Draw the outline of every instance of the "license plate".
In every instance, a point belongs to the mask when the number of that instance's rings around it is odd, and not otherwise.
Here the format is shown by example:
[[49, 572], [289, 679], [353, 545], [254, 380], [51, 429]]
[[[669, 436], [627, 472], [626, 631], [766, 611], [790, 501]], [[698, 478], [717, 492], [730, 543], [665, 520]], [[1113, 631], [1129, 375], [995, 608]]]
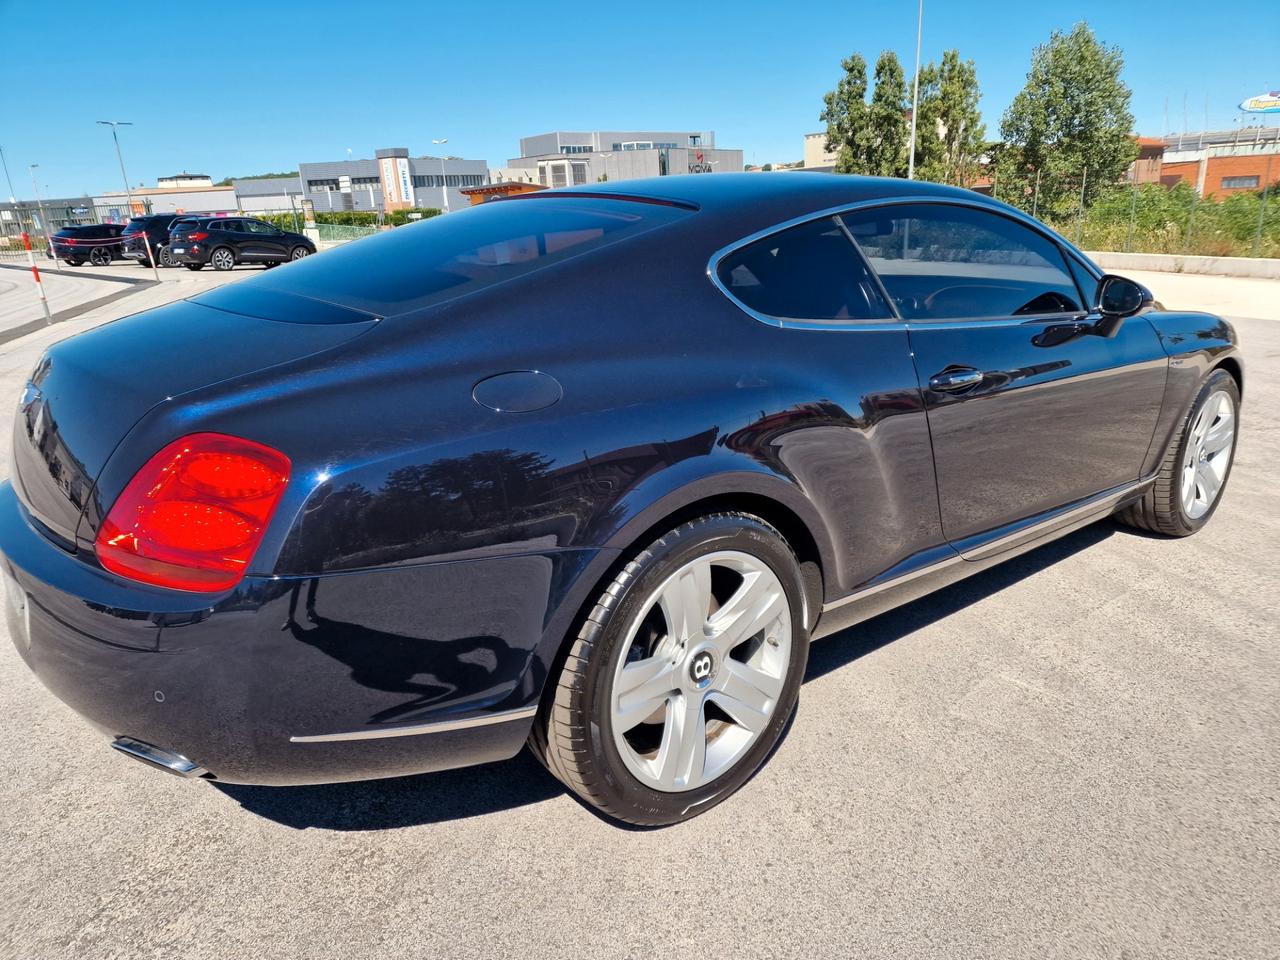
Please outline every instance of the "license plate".
[[176, 247], [171, 251], [175, 254], [184, 254], [186, 251], [186, 249], [181, 247]]

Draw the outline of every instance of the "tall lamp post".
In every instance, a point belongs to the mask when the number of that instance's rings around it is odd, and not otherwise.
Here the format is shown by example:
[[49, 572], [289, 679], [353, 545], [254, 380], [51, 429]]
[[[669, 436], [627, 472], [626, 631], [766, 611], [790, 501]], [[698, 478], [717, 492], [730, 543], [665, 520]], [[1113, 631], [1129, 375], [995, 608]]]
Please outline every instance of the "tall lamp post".
[[[441, 184], [444, 212], [450, 212], [447, 190], [444, 157], [440, 157], [441, 173]], [[433, 145], [442, 145], [448, 143], [448, 138], [432, 139]]]
[[923, 7], [923, 0], [918, 0], [917, 39], [915, 57], [915, 73], [913, 85], [912, 110], [910, 136], [909, 159], [908, 179], [914, 179], [917, 126], [918, 103]]
[[0, 146], [0, 163], [3, 167], [9, 189], [9, 199], [10, 203], [16, 206], [17, 202], [15, 193], [7, 165], [7, 161], [4, 157], [3, 148]]
[[133, 208], [131, 190], [123, 162], [117, 131], [120, 125], [133, 125], [131, 122], [100, 120], [95, 122], [100, 125], [106, 125], [111, 127], [114, 144], [124, 183], [128, 206], [128, 216], [126, 220], [133, 216]]

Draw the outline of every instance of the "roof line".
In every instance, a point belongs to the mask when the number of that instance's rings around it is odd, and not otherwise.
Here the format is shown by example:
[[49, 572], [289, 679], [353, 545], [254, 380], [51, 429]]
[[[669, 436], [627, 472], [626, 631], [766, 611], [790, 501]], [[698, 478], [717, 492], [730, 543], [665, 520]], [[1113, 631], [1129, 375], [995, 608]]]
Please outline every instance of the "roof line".
[[509, 202], [517, 200], [530, 200], [540, 198], [566, 197], [600, 199], [644, 203], [677, 207], [697, 212], [701, 209], [700, 205], [692, 201], [675, 198], [595, 191], [559, 190], [548, 190], [531, 192], [505, 198], [500, 202]]

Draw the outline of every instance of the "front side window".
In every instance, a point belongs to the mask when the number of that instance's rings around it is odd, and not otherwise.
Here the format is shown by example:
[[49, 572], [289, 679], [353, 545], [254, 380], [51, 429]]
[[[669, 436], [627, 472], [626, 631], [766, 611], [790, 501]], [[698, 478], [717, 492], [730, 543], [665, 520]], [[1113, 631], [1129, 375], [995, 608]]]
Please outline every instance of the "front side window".
[[843, 230], [833, 218], [822, 218], [773, 234], [730, 253], [717, 264], [717, 276], [729, 295], [753, 312], [779, 320], [838, 324], [848, 321], [888, 319], [891, 314], [865, 264]]
[[262, 235], [273, 235], [277, 232], [274, 227], [262, 221], [254, 220], [243, 220], [245, 230], [250, 233]]
[[959, 205], [937, 204], [904, 204], [873, 208], [840, 215], [905, 320], [953, 320], [1031, 316], [1082, 311], [1081, 295], [1057, 245], [1045, 236], [1004, 215]]

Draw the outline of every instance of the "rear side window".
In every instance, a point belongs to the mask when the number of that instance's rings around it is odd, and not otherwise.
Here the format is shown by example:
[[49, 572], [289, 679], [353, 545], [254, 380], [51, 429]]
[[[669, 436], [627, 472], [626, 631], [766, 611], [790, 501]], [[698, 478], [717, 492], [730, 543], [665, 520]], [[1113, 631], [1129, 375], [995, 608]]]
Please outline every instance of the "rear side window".
[[1081, 295], [1058, 246], [1043, 235], [1003, 215], [958, 205], [904, 204], [862, 210], [840, 215], [905, 320], [951, 320], [1029, 316], [1081, 311]]
[[849, 321], [886, 319], [892, 316], [861, 256], [835, 218], [823, 218], [784, 230], [727, 254], [717, 266], [718, 280], [731, 297], [754, 313], [777, 320], [838, 324]]
[[432, 218], [331, 250], [322, 257], [295, 262], [278, 277], [268, 272], [250, 283], [289, 291], [305, 289], [307, 296], [385, 316], [417, 309], [522, 276], [569, 258], [658, 228], [694, 214], [686, 209], [661, 204], [566, 196], [497, 201]]

